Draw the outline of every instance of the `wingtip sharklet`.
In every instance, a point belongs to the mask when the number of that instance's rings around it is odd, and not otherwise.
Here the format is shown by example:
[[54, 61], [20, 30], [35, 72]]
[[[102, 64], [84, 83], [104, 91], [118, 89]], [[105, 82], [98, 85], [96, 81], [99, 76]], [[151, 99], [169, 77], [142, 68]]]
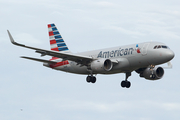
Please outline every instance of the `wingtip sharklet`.
[[25, 46], [25, 45], [17, 43], [18, 42], [15, 42], [10, 32], [8, 31], [10, 30], [7, 30], [11, 43], [15, 45], [21, 46]]
[[15, 42], [10, 32], [8, 31], [10, 30], [7, 30], [9, 37], [12, 43], [14, 44]]

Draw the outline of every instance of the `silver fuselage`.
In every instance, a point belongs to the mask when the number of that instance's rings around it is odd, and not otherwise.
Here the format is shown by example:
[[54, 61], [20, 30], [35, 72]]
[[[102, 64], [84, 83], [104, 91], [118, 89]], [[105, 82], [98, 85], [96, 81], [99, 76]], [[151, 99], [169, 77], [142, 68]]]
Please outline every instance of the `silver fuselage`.
[[[93, 72], [93, 74], [111, 74], [120, 73], [131, 72], [140, 68], [145, 68], [151, 65], [157, 65], [165, 63], [173, 59], [174, 55], [173, 51], [168, 48], [162, 48], [154, 49], [154, 47], [160, 45], [164, 45], [165, 47], [165, 44], [158, 42], [147, 42], [143, 43], [129, 45], [116, 47], [91, 51], [79, 53], [77, 54], [91, 57], [94, 59], [109, 59], [113, 61], [118, 61], [118, 63], [113, 65], [113, 67], [111, 71]], [[68, 64], [63, 65], [52, 68], [54, 69], [72, 73], [81, 74], [89, 74], [89, 71], [87, 70], [87, 66], [83, 66], [73, 61], [68, 61]], [[44, 62], [44, 66], [49, 67], [50, 67], [49, 64], [45, 63]], [[53, 61], [57, 61], [61, 62], [63, 60], [61, 59], [57, 59]]]

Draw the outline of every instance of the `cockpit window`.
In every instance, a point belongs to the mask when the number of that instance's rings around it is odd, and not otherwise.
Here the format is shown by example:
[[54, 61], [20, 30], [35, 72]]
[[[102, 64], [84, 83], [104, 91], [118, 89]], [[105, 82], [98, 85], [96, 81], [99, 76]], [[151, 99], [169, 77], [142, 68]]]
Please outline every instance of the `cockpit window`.
[[160, 44], [158, 47], [159, 48], [161, 48]]
[[159, 48], [169, 49], [169, 47], [164, 45], [157, 45], [153, 48], [156, 49], [161, 49]]
[[162, 48], [168, 49], [168, 47], [167, 46], [163, 46], [162, 44]]

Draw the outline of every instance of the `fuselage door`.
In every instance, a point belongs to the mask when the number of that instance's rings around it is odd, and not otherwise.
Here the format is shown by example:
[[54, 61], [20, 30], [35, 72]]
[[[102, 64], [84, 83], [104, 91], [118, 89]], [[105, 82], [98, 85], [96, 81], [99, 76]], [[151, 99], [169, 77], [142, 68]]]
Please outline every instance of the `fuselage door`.
[[150, 43], [146, 43], [143, 45], [142, 52], [141, 51], [142, 55], [147, 55], [147, 51], [149, 44]]

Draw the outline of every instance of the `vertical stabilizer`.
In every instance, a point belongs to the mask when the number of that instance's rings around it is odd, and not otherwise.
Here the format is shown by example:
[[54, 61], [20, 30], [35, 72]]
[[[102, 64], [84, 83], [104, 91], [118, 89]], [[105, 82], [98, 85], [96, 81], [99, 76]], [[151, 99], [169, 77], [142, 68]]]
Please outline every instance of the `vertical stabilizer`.
[[56, 27], [54, 23], [52, 24], [48, 24], [49, 37], [50, 41], [51, 50], [55, 51], [64, 52], [70, 52], [68, 48], [61, 35]]

